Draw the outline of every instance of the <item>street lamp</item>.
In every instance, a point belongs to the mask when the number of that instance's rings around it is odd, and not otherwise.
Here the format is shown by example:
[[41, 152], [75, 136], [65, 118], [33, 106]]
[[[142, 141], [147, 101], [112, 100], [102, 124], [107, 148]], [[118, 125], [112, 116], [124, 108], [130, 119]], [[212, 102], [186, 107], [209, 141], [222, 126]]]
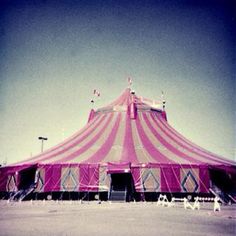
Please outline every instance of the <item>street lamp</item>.
[[48, 140], [48, 138], [44, 137], [38, 137], [39, 140], [41, 140], [41, 152], [43, 152], [43, 147], [44, 141]]

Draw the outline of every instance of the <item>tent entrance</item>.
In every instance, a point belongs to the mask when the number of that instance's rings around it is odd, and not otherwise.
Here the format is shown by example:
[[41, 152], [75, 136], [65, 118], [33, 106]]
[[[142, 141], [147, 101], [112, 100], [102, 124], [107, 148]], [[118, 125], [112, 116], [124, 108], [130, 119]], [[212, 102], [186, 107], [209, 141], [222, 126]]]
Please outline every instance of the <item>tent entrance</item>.
[[10, 200], [16, 200], [20, 201], [22, 200], [31, 193], [33, 192], [36, 186], [35, 181], [35, 177], [37, 168], [36, 164], [35, 166], [32, 166], [19, 171], [18, 176], [19, 174], [19, 177], [18, 190], [15, 194], [10, 197]]
[[31, 186], [34, 185], [35, 180], [35, 176], [37, 168], [37, 167], [34, 166], [32, 167], [22, 170], [19, 172], [20, 178], [18, 189], [26, 190], [27, 189]]
[[133, 179], [131, 173], [111, 173], [111, 182], [110, 195], [109, 199], [111, 200], [124, 201], [131, 201], [133, 198], [134, 188], [134, 184]]
[[213, 168], [210, 169], [210, 176], [212, 183], [212, 190], [220, 196], [226, 203], [230, 201], [236, 202], [236, 190], [235, 192], [236, 186], [236, 170], [235, 168], [231, 168], [233, 169], [227, 171], [223, 169], [213, 167]]

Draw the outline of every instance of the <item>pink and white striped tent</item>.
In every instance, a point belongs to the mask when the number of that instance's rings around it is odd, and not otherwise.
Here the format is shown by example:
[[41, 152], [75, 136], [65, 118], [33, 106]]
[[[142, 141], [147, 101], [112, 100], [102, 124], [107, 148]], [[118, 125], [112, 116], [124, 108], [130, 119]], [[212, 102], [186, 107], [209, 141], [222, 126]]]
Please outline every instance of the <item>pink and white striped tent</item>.
[[210, 152], [205, 150], [189, 141], [176, 131], [168, 124], [165, 110], [162, 107], [162, 101], [157, 102], [138, 96], [128, 88], [117, 99], [107, 106], [96, 110], [91, 110], [88, 121], [84, 128], [58, 145], [38, 155], [26, 160], [13, 165], [0, 168], [0, 191], [15, 191], [19, 186], [19, 171], [33, 166], [37, 168], [36, 175], [37, 187], [35, 192], [71, 191], [78, 192], [89, 191], [94, 192], [109, 191], [111, 186], [111, 179], [110, 177], [112, 173], [130, 173], [133, 179], [134, 187], [137, 192], [172, 192], [205, 193], [209, 192], [211, 182], [211, 178], [209, 172], [210, 168], [217, 168], [229, 173], [235, 170], [235, 162], [223, 158]]

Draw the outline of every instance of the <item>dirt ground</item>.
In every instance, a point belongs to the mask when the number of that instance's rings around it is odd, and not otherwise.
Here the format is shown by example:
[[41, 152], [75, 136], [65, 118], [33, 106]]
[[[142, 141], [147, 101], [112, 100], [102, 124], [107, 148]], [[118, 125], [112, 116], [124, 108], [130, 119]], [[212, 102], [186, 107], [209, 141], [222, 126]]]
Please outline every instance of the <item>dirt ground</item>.
[[177, 236], [194, 235], [210, 236], [225, 235], [236, 235], [236, 206], [222, 206], [221, 212], [213, 212], [213, 203], [207, 203], [201, 204], [201, 210], [184, 210], [182, 202], [170, 207], [157, 206], [156, 203], [149, 202], [145, 203], [141, 202], [135, 203], [115, 203], [103, 202], [99, 205], [98, 202], [60, 201], [62, 202], [50, 201], [19, 202], [9, 203], [6, 201], [0, 201], [0, 235], [20, 236], [49, 235], [61, 235], [65, 236], [76, 235], [95, 235], [99, 236], [114, 235], [120, 236], [125, 235], [134, 236], [139, 235], [158, 236], [173, 235]]

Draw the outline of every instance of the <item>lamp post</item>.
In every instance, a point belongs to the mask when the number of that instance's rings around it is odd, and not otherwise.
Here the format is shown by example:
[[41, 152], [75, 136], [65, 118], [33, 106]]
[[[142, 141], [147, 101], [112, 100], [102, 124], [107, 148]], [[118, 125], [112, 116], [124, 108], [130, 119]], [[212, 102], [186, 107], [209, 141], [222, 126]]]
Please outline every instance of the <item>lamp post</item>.
[[38, 137], [39, 140], [41, 140], [41, 154], [43, 151], [43, 149], [44, 145], [43, 147], [44, 141], [48, 140], [48, 138], [44, 137]]

